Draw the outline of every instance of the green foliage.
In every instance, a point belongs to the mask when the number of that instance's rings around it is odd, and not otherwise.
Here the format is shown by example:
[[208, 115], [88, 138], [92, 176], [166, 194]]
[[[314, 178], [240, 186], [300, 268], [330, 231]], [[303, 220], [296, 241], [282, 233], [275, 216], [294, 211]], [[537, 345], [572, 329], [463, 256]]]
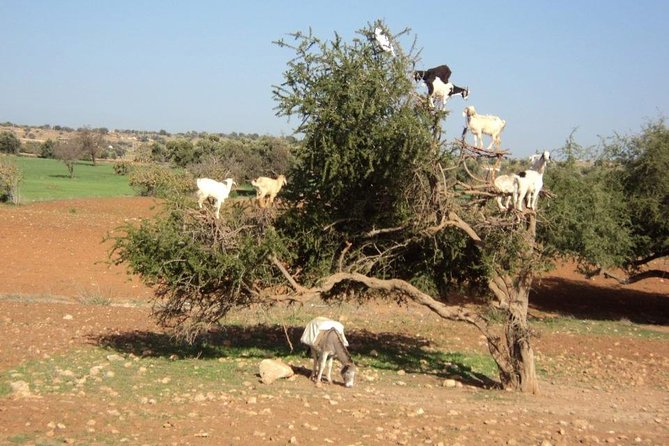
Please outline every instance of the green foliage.
[[181, 194], [186, 193], [195, 189], [195, 181], [191, 174], [182, 170], [176, 170], [165, 166], [155, 165], [148, 165], [135, 167], [129, 176], [129, 184], [140, 196], [169, 197], [175, 194]]
[[132, 166], [130, 162], [126, 161], [120, 161], [115, 163], [114, 162], [113, 169], [115, 174], [118, 175], [127, 175], [130, 173], [131, 169]]
[[580, 166], [573, 161], [563, 163], [554, 163], [546, 173], [546, 181], [554, 195], [545, 210], [548, 222], [539, 229], [539, 238], [551, 252], [580, 259], [583, 265], [595, 265], [608, 268], [619, 265], [630, 255], [631, 243], [625, 197], [620, 185], [609, 181], [608, 173], [603, 168]]
[[585, 267], [624, 267], [633, 271], [638, 265], [637, 260], [669, 254], [669, 132], [664, 121], [650, 123], [644, 127], [640, 134], [632, 136], [616, 136], [605, 141], [598, 159], [594, 162], [578, 161], [576, 153], [583, 157], [594, 156], [591, 150], [585, 150], [573, 142], [573, 133], [562, 150], [567, 161], [551, 165], [546, 174], [546, 183], [555, 195], [546, 210], [548, 223], [541, 228], [541, 239], [552, 252], [577, 257]]
[[39, 156], [42, 158], [55, 158], [55, 154], [54, 150], [56, 143], [52, 139], [48, 139], [39, 145]]
[[165, 146], [165, 150], [168, 160], [178, 167], [185, 167], [189, 164], [198, 161], [201, 155], [200, 150], [196, 151], [191, 141], [184, 139], [175, 139], [167, 142]]
[[277, 253], [289, 258], [281, 240], [273, 229], [264, 222], [262, 214], [257, 214], [239, 203], [222, 209], [221, 220], [216, 219], [209, 213], [199, 211], [193, 200], [177, 195], [167, 201], [165, 212], [152, 220], [145, 220], [137, 227], [129, 224], [122, 228], [126, 235], [115, 238], [113, 252], [116, 263], [126, 263], [132, 272], [140, 275], [145, 282], [155, 287], [159, 302], [154, 308], [154, 314], [163, 326], [174, 327], [178, 335], [191, 340], [209, 325], [216, 323], [233, 308], [246, 306], [259, 299], [256, 290], [272, 285], [276, 271], [267, 260], [268, 254]]
[[11, 202], [18, 205], [19, 199], [18, 191], [19, 185], [22, 180], [23, 174], [21, 170], [13, 159], [4, 155], [0, 155], [0, 202]]
[[20, 150], [21, 144], [19, 138], [12, 132], [8, 131], [0, 132], [0, 153], [18, 154]]
[[622, 164], [621, 181], [629, 210], [633, 243], [633, 253], [636, 258], [643, 258], [655, 255], [669, 255], [669, 129], [663, 120], [647, 124], [638, 135], [627, 137], [618, 137], [612, 143], [621, 153], [619, 160]]
[[410, 58], [404, 56], [393, 58], [384, 53], [378, 54], [368, 37], [373, 33], [373, 28], [358, 30], [359, 37], [347, 44], [336, 34], [333, 41], [324, 41], [311, 34], [293, 33], [294, 43], [278, 42], [280, 46], [288, 47], [296, 53], [284, 74], [285, 82], [273, 90], [279, 115], [296, 116], [302, 124], [297, 130], [305, 135], [302, 145], [295, 150], [296, 168], [291, 172], [290, 197], [301, 202], [301, 207], [290, 211], [280, 224], [295, 242], [301, 265], [317, 275], [334, 268], [333, 261], [345, 240], [354, 241], [375, 228], [410, 226], [415, 217], [413, 209], [422, 192], [417, 190], [434, 181], [432, 168], [439, 160], [432, 138], [433, 117], [426, 108], [420, 107], [412, 97], [414, 86], [409, 75]]

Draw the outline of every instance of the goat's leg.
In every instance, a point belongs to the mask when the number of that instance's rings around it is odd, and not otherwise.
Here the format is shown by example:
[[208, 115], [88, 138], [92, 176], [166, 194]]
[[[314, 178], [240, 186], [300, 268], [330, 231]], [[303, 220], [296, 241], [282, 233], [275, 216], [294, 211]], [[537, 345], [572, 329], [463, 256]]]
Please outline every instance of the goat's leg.
[[475, 146], [479, 148], [480, 149], [482, 149], [483, 145], [483, 138], [481, 133], [474, 133], [475, 139]]
[[222, 200], [217, 200], [216, 203], [216, 218], [219, 219], [220, 219], [220, 209], [222, 204]]
[[206, 195], [200, 191], [198, 190], [197, 194], [198, 200], [198, 204], [200, 209], [202, 209], [204, 200], [206, 199]]
[[[502, 198], [501, 196], [497, 196], [496, 199], [497, 205], [498, 203], [498, 208], [502, 211], [506, 209], [502, 204]], [[507, 205], [508, 207], [508, 202]]]
[[538, 201], [539, 191], [534, 191], [532, 198], [532, 209], [536, 211], [538, 203]]

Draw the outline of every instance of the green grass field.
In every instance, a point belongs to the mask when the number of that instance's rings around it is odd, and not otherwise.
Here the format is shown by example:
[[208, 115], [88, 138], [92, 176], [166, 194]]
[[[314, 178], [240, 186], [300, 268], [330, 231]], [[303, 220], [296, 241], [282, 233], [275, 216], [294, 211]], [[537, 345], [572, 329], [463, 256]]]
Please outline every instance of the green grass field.
[[114, 174], [112, 163], [100, 162], [94, 167], [91, 162], [81, 161], [76, 164], [74, 171], [74, 178], [69, 178], [67, 169], [63, 162], [57, 160], [23, 157], [13, 157], [23, 174], [23, 179], [19, 187], [20, 203], [76, 198], [95, 197], [132, 196], [136, 194], [128, 183], [128, 177]]

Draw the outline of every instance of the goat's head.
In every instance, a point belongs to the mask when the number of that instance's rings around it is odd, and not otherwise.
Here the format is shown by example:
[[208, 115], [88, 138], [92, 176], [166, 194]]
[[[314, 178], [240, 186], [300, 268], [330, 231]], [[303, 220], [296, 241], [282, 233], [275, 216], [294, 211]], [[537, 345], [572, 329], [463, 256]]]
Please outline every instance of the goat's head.
[[463, 116], [466, 117], [470, 117], [476, 114], [476, 110], [475, 110], [474, 106], [466, 106], [463, 112]]
[[421, 70], [416, 70], [418, 71], [414, 71], [413, 76], [415, 81], [419, 81], [423, 80], [425, 75], [425, 71]]
[[281, 185], [282, 186], [287, 184], [287, 181], [284, 175], [279, 175], [277, 178], [279, 185]]
[[356, 368], [354, 364], [350, 364], [343, 367], [341, 371], [342, 378], [344, 379], [344, 383], [347, 388], [353, 387], [356, 373]]
[[542, 155], [542, 158], [548, 163], [550, 160], [550, 152], [548, 151], [544, 151]]
[[465, 87], [465, 89], [461, 94], [462, 98], [465, 100], [467, 100], [470, 92], [468, 87]]

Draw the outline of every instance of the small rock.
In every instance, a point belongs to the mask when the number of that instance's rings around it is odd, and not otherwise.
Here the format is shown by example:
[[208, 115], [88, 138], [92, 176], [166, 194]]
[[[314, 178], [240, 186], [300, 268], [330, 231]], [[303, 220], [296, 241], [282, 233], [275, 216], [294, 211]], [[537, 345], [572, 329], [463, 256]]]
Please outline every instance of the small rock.
[[73, 316], [69, 314], [67, 314], [62, 318], [65, 320], [73, 320]]
[[29, 398], [33, 396], [30, 391], [29, 384], [24, 381], [18, 381], [10, 383], [11, 392], [15, 398]]
[[298, 444], [297, 438], [294, 436], [292, 436], [289, 441], [289, 444]]
[[453, 379], [447, 379], [443, 381], [443, 385], [444, 387], [451, 388], [456, 387], [456, 383], [458, 383]]
[[397, 375], [402, 376], [403, 376], [407, 373], [405, 371], [400, 369], [400, 370], [397, 371]]
[[118, 361], [123, 361], [124, 359], [123, 357], [117, 354], [110, 354], [112, 355], [107, 355], [107, 360], [111, 362]]

